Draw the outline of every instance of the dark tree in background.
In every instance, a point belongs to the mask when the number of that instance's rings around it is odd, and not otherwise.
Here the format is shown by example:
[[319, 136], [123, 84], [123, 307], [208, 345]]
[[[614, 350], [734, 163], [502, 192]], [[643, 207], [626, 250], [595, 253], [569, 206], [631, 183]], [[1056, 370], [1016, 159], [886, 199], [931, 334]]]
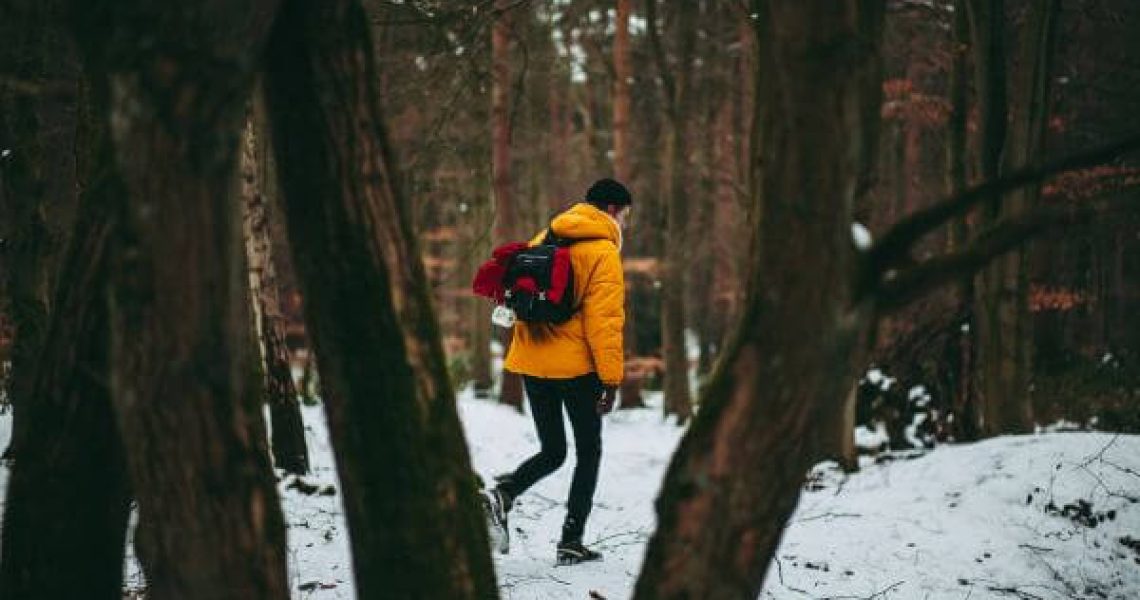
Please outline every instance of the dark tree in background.
[[275, 467], [300, 476], [309, 472], [309, 459], [297, 391], [293, 379], [288, 349], [286, 345], [276, 264], [278, 260], [272, 242], [270, 215], [276, 201], [271, 191], [276, 189], [271, 160], [271, 149], [263, 96], [258, 88], [250, 102], [241, 145], [241, 197], [243, 205], [243, 231], [248, 264], [253, 324], [256, 333], [261, 380], [270, 411], [271, 449]]
[[[511, 0], [496, 0], [491, 32], [491, 141], [492, 185], [494, 200], [494, 229], [493, 244], [497, 246], [517, 239], [521, 234], [518, 224], [518, 212], [513, 192], [511, 148], [512, 133], [510, 48], [512, 23]], [[523, 393], [521, 376], [503, 368], [501, 375], [500, 401], [522, 411]], [[509, 330], [496, 329], [504, 349], [504, 357], [510, 346], [511, 334]]]
[[648, 29], [662, 86], [667, 127], [662, 160], [666, 222], [663, 278], [661, 288], [661, 329], [665, 379], [663, 408], [666, 415], [676, 415], [679, 424], [686, 422], [692, 413], [687, 346], [685, 336], [686, 254], [690, 249], [688, 245], [688, 200], [684, 183], [693, 175], [688, 168], [690, 147], [687, 126], [691, 113], [693, 92], [691, 88], [692, 68], [696, 30], [694, 24], [697, 3], [689, 2], [678, 3], [671, 22], [671, 30], [676, 37], [674, 62], [671, 66], [657, 32], [656, 0], [648, 0], [647, 8]]
[[[317, 350], [326, 407], [350, 527], [357, 588], [362, 598], [414, 597], [483, 598], [497, 594], [485, 528], [451, 390], [442, 372], [437, 331], [421, 269], [407, 264], [418, 259], [384, 127], [375, 86], [376, 77], [365, 11], [353, 0], [315, 3], [302, 0], [285, 0], [267, 52], [266, 86], [293, 256], [305, 302], [306, 321]], [[385, 256], [404, 260], [403, 271], [390, 267]]]

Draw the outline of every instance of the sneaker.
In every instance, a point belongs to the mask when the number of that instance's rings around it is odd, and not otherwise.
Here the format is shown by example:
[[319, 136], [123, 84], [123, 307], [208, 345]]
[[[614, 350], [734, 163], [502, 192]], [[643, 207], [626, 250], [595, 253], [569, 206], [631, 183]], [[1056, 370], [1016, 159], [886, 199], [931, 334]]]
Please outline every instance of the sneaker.
[[497, 488], [482, 491], [482, 500], [485, 512], [487, 517], [492, 548], [497, 549], [500, 554], [507, 554], [509, 550], [509, 527], [507, 514], [511, 503], [509, 496], [503, 491]]
[[603, 554], [585, 547], [580, 541], [575, 541], [564, 541], [559, 543], [557, 547], [557, 564], [561, 566], [572, 565], [584, 562], [602, 560]]

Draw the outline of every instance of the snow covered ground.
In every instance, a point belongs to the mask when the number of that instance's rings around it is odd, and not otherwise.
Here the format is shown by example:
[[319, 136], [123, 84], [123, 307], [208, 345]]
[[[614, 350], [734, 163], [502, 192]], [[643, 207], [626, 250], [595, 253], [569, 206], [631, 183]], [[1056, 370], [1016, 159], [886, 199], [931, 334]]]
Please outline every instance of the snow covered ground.
[[[924, 456], [875, 464], [868, 460], [861, 472], [848, 478], [825, 464], [815, 470], [770, 572], [762, 598], [949, 598], [1140, 598], [1140, 555], [1127, 544], [1140, 536], [1140, 437], [1093, 433], [1050, 433], [993, 439], [977, 444], [942, 447]], [[656, 409], [618, 412], [605, 420], [602, 474], [586, 540], [607, 555], [602, 563], [565, 567], [554, 567], [553, 549], [564, 512], [563, 503], [572, 470], [573, 454], [560, 471], [525, 494], [512, 514], [512, 552], [494, 558], [504, 599], [587, 599], [591, 590], [608, 599], [628, 598], [654, 522], [653, 502], [670, 455], [682, 430], [661, 420]], [[290, 575], [296, 599], [353, 598], [348, 541], [339, 495], [301, 494], [287, 479], [280, 484], [290, 533]], [[460, 406], [476, 468], [485, 478], [510, 469], [538, 447], [529, 418], [507, 408], [462, 396]], [[304, 408], [315, 471], [306, 481], [323, 487], [337, 484], [321, 408]], [[6, 441], [9, 417], [0, 415], [0, 441]], [[128, 564], [128, 584], [139, 584], [138, 571]], [[7, 479], [6, 469], [0, 469], [0, 487]]]

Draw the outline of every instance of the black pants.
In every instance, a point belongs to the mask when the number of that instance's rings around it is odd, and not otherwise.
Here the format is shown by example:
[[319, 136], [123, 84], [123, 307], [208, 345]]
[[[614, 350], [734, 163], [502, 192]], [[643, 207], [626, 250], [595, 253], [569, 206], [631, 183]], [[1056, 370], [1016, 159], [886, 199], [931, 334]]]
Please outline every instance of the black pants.
[[561, 408], [565, 406], [573, 431], [576, 449], [576, 464], [569, 493], [567, 519], [563, 529], [563, 541], [580, 540], [590, 511], [597, 481], [601, 452], [601, 418], [596, 409], [597, 402], [604, 390], [596, 374], [591, 374], [571, 379], [550, 379], [524, 376], [525, 386], [541, 447], [539, 453], [524, 461], [500, 486], [514, 498], [560, 467], [566, 459], [567, 446]]

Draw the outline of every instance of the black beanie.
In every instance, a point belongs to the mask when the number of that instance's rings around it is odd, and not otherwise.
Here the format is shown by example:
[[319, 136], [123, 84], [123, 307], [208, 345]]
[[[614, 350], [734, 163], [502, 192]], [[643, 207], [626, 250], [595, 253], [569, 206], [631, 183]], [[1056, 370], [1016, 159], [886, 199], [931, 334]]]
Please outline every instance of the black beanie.
[[624, 206], [630, 205], [632, 201], [631, 195], [627, 188], [616, 180], [609, 178], [603, 178], [591, 185], [586, 194], [586, 201], [597, 206], [615, 205]]

